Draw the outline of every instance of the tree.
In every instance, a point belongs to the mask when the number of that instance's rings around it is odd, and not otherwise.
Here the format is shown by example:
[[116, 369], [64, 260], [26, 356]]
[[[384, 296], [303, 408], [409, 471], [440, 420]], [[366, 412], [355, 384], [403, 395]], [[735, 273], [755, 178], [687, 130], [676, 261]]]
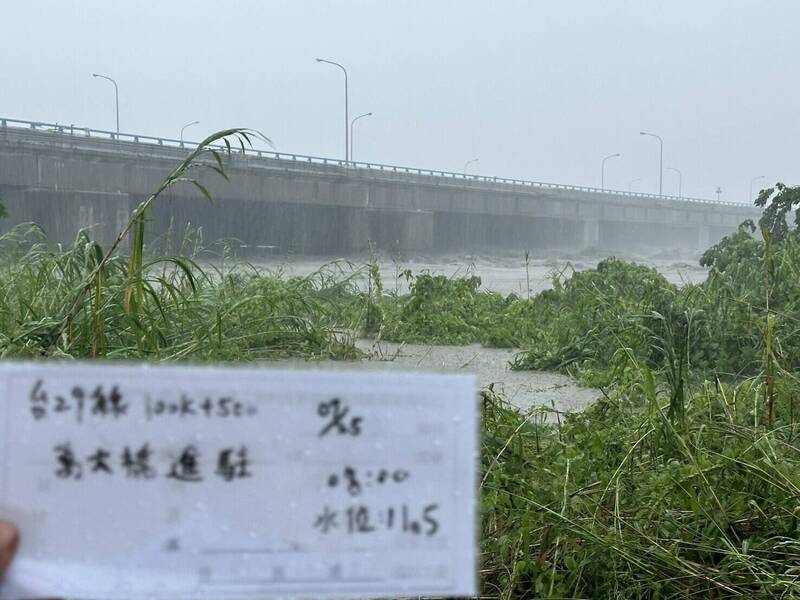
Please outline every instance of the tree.
[[[761, 229], [768, 232], [770, 238], [773, 243], [781, 243], [790, 232], [787, 218], [796, 206], [800, 205], [800, 186], [791, 187], [779, 182], [773, 187], [762, 190], [755, 201], [755, 205], [765, 208], [759, 223]], [[800, 225], [800, 212], [795, 211], [794, 218], [795, 231]]]

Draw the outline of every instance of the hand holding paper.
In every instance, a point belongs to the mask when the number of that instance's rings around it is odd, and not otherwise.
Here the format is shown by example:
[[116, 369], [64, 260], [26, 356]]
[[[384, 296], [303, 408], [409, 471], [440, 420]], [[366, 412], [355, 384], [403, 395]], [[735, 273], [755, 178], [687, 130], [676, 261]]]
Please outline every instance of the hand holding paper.
[[[17, 526], [0, 526], [0, 568], [7, 571], [0, 587], [1, 600], [14, 600], [58, 596], [89, 599], [257, 599], [296, 596], [351, 598], [405, 595], [469, 596], [474, 594], [476, 411], [474, 380], [471, 376], [117, 365], [54, 364], [0, 365], [0, 516]], [[19, 527], [25, 539], [10, 569]]]
[[10, 565], [15, 555], [19, 542], [19, 535], [18, 531], [14, 525], [5, 521], [0, 521], [0, 580]]

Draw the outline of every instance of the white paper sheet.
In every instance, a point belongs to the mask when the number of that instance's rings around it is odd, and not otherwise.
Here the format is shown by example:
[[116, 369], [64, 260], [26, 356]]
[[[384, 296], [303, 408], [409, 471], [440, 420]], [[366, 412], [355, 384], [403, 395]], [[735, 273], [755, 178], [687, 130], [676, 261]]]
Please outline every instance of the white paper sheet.
[[0, 587], [0, 598], [69, 597], [109, 600], [135, 598], [391, 597], [425, 595], [469, 596], [475, 594], [477, 421], [475, 380], [472, 376], [357, 372], [45, 363], [0, 365], [0, 517], [16, 522], [23, 533], [20, 554]]

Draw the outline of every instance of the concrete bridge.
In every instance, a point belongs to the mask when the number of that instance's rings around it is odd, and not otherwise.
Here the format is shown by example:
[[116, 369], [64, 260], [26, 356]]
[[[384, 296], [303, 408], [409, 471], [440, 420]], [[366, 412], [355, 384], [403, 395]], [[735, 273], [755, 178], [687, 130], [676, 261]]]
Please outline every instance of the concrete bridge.
[[[170, 190], [153, 209], [150, 240], [176, 250], [187, 226], [202, 228], [204, 241], [228, 240], [243, 252], [259, 254], [345, 254], [363, 251], [370, 242], [387, 251], [418, 252], [507, 249], [621, 250], [704, 249], [735, 229], [742, 220], [759, 216], [754, 207], [733, 203], [615, 191], [360, 162], [352, 162], [247, 149], [228, 158], [229, 183], [218, 177], [202, 177], [216, 201], [210, 205], [194, 187], [183, 184]], [[188, 144], [175, 140], [0, 118], [0, 195], [10, 217], [0, 221], [0, 232], [20, 222], [36, 222], [44, 228], [52, 242], [71, 243], [80, 228], [93, 227], [93, 237], [106, 244], [126, 222], [130, 211], [149, 194], [188, 151]]]

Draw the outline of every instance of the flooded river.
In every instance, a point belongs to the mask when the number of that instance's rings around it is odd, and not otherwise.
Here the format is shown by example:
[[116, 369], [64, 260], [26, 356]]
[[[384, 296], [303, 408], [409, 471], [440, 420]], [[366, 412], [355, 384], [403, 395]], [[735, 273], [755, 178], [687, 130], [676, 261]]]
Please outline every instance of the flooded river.
[[[479, 345], [457, 346], [433, 346], [412, 344], [378, 343], [361, 339], [358, 346], [368, 354], [363, 364], [367, 368], [475, 373], [482, 388], [491, 385], [511, 403], [523, 410], [536, 406], [551, 407], [563, 412], [580, 411], [600, 395], [598, 390], [581, 387], [570, 377], [555, 373], [536, 371], [512, 371], [508, 365], [519, 350], [483, 348]], [[447, 257], [382, 259], [378, 261], [385, 291], [403, 293], [407, 291], [407, 283], [401, 272], [408, 269], [415, 273], [426, 271], [447, 276], [478, 275], [485, 289], [504, 294], [515, 293], [523, 297], [550, 288], [553, 275], [560, 272], [566, 274], [595, 267], [604, 257], [579, 256], [575, 257], [554, 256], [531, 258], [526, 266], [524, 256], [485, 257], [477, 256], [453, 256]], [[654, 267], [674, 284], [698, 283], [706, 278], [706, 270], [698, 266], [697, 257], [689, 256], [676, 258], [620, 256], [624, 259]], [[332, 259], [300, 257], [257, 261], [259, 266], [291, 275], [303, 276], [314, 272]], [[369, 257], [349, 259], [355, 267], [363, 265]], [[339, 265], [347, 272], [350, 267], [344, 262]]]
[[556, 373], [537, 371], [512, 371], [508, 365], [518, 350], [485, 348], [477, 344], [465, 346], [436, 346], [380, 342], [376, 344], [371, 340], [359, 340], [358, 345], [368, 356], [363, 362], [368, 368], [413, 371], [417, 370], [475, 374], [482, 389], [490, 385], [508, 401], [524, 411], [534, 406], [547, 406], [562, 412], [579, 411], [596, 399], [600, 392], [593, 389], [581, 387], [570, 377]]
[[[414, 273], [427, 272], [453, 277], [472, 275], [479, 276], [485, 289], [504, 294], [514, 293], [523, 296], [536, 293], [551, 288], [553, 275], [559, 273], [569, 274], [594, 267], [606, 256], [543, 256], [531, 257], [526, 265], [525, 256], [488, 256], [455, 255], [449, 256], [405, 258], [401, 257], [389, 258], [385, 256], [377, 259], [385, 292], [403, 293], [407, 291], [407, 280], [402, 274], [407, 269]], [[707, 271], [699, 266], [695, 255], [676, 258], [619, 256], [619, 258], [654, 267], [670, 281], [677, 284], [696, 283], [705, 279]], [[257, 266], [291, 275], [304, 276], [337, 259], [329, 257], [278, 257], [261, 259], [253, 261]], [[345, 271], [362, 266], [369, 260], [368, 255], [337, 260], [338, 264]]]

